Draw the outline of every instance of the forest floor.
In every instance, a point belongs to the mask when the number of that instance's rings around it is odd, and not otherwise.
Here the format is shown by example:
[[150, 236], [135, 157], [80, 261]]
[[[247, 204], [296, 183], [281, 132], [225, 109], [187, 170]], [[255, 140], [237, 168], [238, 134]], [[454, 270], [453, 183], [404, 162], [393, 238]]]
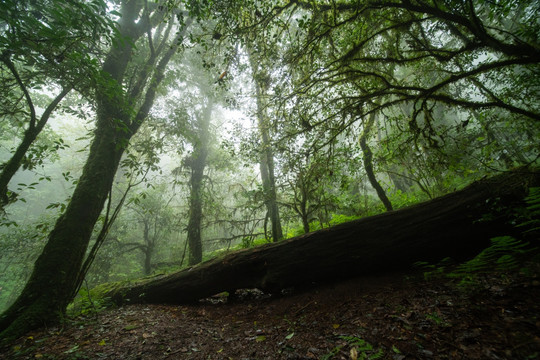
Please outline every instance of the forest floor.
[[348, 280], [274, 298], [255, 291], [243, 291], [234, 303], [227, 303], [226, 298], [217, 296], [194, 305], [134, 305], [101, 311], [93, 316], [73, 318], [61, 328], [51, 328], [30, 333], [0, 354], [1, 359], [287, 359], [540, 359], [540, 277], [515, 274], [484, 277], [475, 290], [464, 291], [453, 281], [443, 278], [427, 281], [419, 274], [387, 274]]

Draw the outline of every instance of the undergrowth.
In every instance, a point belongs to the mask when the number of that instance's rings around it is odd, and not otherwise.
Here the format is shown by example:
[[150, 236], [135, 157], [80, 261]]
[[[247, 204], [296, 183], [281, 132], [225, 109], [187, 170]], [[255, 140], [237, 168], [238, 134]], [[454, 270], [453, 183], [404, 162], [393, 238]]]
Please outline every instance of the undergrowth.
[[[523, 214], [520, 215], [521, 223], [517, 225], [519, 228], [523, 228], [526, 235], [533, 234], [539, 235], [540, 231], [540, 187], [534, 187], [530, 188], [528, 196], [525, 199], [527, 205]], [[539, 236], [536, 236], [537, 241]]]
[[[340, 339], [344, 341], [345, 344], [336, 346], [331, 351], [320, 358], [322, 360], [330, 360], [337, 357], [342, 358], [341, 356], [346, 348], [349, 348], [348, 355], [351, 360], [369, 360], [382, 359], [385, 354], [384, 350], [381, 348], [375, 348], [372, 344], [361, 338], [356, 336], [339, 336]], [[392, 351], [396, 354], [400, 353], [395, 346]]]
[[100, 312], [106, 309], [114, 306], [114, 303], [110, 297], [105, 296], [109, 291], [122, 286], [128, 283], [126, 280], [122, 282], [104, 283], [90, 289], [86, 287], [81, 288], [77, 296], [67, 308], [67, 315], [71, 317], [83, 316], [87, 317], [96, 315]]
[[[478, 288], [481, 280], [489, 274], [504, 274], [517, 271], [530, 276], [532, 272], [525, 260], [531, 263], [540, 263], [540, 257], [538, 250], [538, 234], [540, 230], [540, 187], [529, 188], [529, 194], [525, 199], [526, 205], [522, 208], [516, 209], [513, 221], [514, 226], [521, 231], [523, 239], [517, 239], [508, 235], [491, 238], [491, 245], [485, 249], [472, 259], [456, 266], [449, 257], [436, 264], [432, 264], [425, 262], [416, 262], [416, 266], [424, 270], [424, 279], [428, 279], [444, 277], [457, 280], [460, 288], [468, 291], [472, 291]], [[532, 243], [528, 241], [524, 239], [532, 239]]]

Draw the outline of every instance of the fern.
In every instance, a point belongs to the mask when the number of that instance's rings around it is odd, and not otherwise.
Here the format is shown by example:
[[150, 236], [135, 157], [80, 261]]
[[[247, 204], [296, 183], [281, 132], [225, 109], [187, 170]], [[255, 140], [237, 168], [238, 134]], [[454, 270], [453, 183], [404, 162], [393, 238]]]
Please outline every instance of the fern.
[[529, 189], [529, 193], [525, 200], [527, 205], [525, 209], [525, 213], [520, 217], [521, 223], [516, 226], [521, 227], [526, 227], [525, 233], [540, 231], [540, 187], [533, 187]]
[[506, 272], [519, 268], [519, 256], [526, 253], [529, 243], [518, 240], [510, 236], [502, 236], [491, 239], [491, 246], [485, 249], [474, 258], [460, 265], [448, 275], [452, 277], [463, 279], [473, 274], [481, 274], [491, 272], [495, 270]]
[[529, 194], [525, 199], [527, 203], [528, 204], [527, 209], [536, 214], [536, 216], [540, 216], [540, 187], [534, 187], [529, 189]]
[[416, 268], [423, 270], [423, 276], [426, 281], [435, 279], [439, 279], [447, 276], [447, 268], [455, 264], [452, 259], [447, 257], [440, 261], [435, 265], [428, 262], [419, 261], [414, 263], [413, 266]]
[[[416, 262], [415, 266], [424, 270], [424, 276], [426, 279], [444, 276], [460, 280], [459, 285], [464, 288], [475, 288], [478, 284], [478, 276], [496, 272], [507, 272], [519, 269], [523, 264], [524, 255], [538, 251], [536, 242], [539, 238], [535, 236], [536, 232], [540, 232], [540, 187], [534, 187], [529, 189], [529, 193], [525, 200], [526, 206], [516, 210], [513, 222], [517, 228], [523, 228], [522, 233], [525, 239], [533, 239], [532, 247], [529, 242], [516, 239], [511, 236], [503, 236], [492, 238], [490, 246], [484, 250], [474, 258], [457, 266], [454, 270], [448, 273], [446, 271], [449, 264], [448, 258], [436, 265], [431, 264], [424, 262]], [[527, 268], [522, 268], [521, 271], [527, 270]]]

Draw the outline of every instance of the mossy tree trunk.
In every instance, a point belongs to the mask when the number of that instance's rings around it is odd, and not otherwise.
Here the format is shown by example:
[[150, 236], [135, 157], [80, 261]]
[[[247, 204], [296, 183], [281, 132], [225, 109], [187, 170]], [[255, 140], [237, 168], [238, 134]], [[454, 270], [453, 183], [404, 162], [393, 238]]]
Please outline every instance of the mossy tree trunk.
[[31, 328], [55, 322], [59, 319], [70, 301], [80, 267], [83, 261], [93, 228], [100, 214], [113, 180], [122, 152], [117, 145], [117, 135], [114, 130], [112, 121], [107, 125], [103, 118], [95, 131], [95, 138], [90, 149], [89, 156], [71, 200], [64, 213], [57, 221], [40, 256], [35, 263], [33, 273], [18, 299], [0, 318], [1, 337], [16, 335]]
[[280, 242], [234, 252], [224, 257], [212, 260], [179, 272], [111, 290], [104, 296], [110, 296], [116, 303], [190, 303], [222, 292], [243, 288], [258, 288], [270, 292], [278, 292], [282, 289], [296, 286], [303, 287], [365, 274], [410, 268], [414, 262], [421, 261], [436, 262], [446, 257], [462, 260], [475, 255], [488, 245], [492, 237], [511, 234], [517, 231], [510, 223], [514, 220], [511, 208], [523, 206], [529, 187], [540, 186], [540, 172], [522, 169], [513, 173], [504, 174], [477, 182], [460, 191], [423, 203], [332, 227]]
[[[175, 45], [169, 46], [167, 37], [162, 39], [163, 51], [159, 60], [156, 51], [152, 51], [154, 70], [150, 72], [141, 71], [139, 78], [146, 77], [150, 82], [145, 92], [132, 92], [128, 95], [120, 90], [133, 50], [132, 44], [152, 27], [149, 17], [142, 2], [125, 1], [121, 8], [120, 33], [125, 37], [124, 41], [118, 42], [118, 47], [112, 48], [103, 65], [103, 71], [109, 79], [106, 85], [97, 91], [97, 118], [93, 141], [90, 147], [88, 158], [78, 183], [64, 214], [59, 217], [40, 256], [37, 260], [29, 280], [17, 300], [0, 316], [0, 339], [11, 339], [21, 335], [30, 329], [58, 322], [62, 317], [78, 286], [79, 273], [86, 253], [92, 231], [109, 193], [122, 155], [132, 136], [138, 129], [147, 115], [155, 98], [157, 85], [163, 80], [164, 68], [176, 50]], [[142, 105], [136, 112], [130, 105], [136, 103], [139, 98]], [[164, 15], [157, 13], [153, 19], [156, 23]]]

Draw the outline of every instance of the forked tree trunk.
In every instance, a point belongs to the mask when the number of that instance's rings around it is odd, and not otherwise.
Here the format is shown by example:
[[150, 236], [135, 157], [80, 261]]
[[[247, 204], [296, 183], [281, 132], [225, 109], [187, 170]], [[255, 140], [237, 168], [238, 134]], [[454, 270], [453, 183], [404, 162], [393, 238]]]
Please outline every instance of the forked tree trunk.
[[491, 237], [508, 234], [514, 230], [509, 224], [512, 214], [509, 208], [522, 205], [529, 187], [540, 185], [540, 171], [519, 170], [477, 182], [460, 191], [421, 204], [324, 229], [281, 242], [235, 252], [225, 256], [176, 273], [117, 288], [107, 294], [117, 303], [189, 303], [221, 292], [244, 288], [259, 288], [265, 291], [277, 292], [286, 287], [303, 286], [364, 274], [407, 268], [417, 261], [435, 262], [447, 257], [463, 259], [474, 255], [487, 246]]
[[[249, 56], [250, 64], [255, 87], [256, 103], [257, 108], [256, 113], [259, 132], [261, 141], [260, 150], [260, 168], [264, 199], [267, 212], [267, 218], [270, 218], [272, 233], [271, 237], [273, 242], [277, 242], [283, 238], [283, 234], [277, 200], [276, 182], [275, 178], [274, 157], [271, 141], [269, 125], [269, 121], [267, 113], [267, 100], [270, 77], [261, 67], [261, 64], [257, 62], [257, 57], [252, 50]], [[265, 235], [268, 232], [265, 225]]]
[[371, 149], [368, 144], [368, 141], [371, 129], [373, 127], [375, 119], [375, 113], [371, 113], [367, 121], [364, 126], [364, 129], [359, 141], [363, 154], [364, 167], [366, 171], [369, 181], [372, 186], [376, 191], [379, 198], [385, 207], [386, 211], [392, 211], [393, 207], [381, 184], [377, 181], [373, 167], [373, 154]]
[[[0, 317], [0, 339], [7, 340], [18, 336], [33, 328], [55, 323], [62, 318], [68, 303], [72, 300], [93, 228], [102, 210], [111, 186], [122, 155], [131, 137], [137, 130], [148, 113], [156, 95], [156, 88], [162, 79], [165, 66], [176, 50], [176, 44], [169, 47], [155, 68], [151, 82], [142, 98], [143, 102], [136, 115], [132, 116], [128, 103], [135, 103], [135, 99], [118, 92], [100, 90], [97, 97], [97, 121], [94, 137], [84, 169], [65, 212], [57, 221], [40, 256], [37, 260], [29, 280], [19, 297]], [[109, 74], [111, 82], [120, 86], [131, 58], [132, 46], [130, 41], [125, 41], [116, 48], [112, 49], [103, 66], [103, 71]], [[123, 15], [120, 22], [122, 34], [134, 41], [146, 31], [143, 20], [137, 22], [142, 4], [138, 2], [132, 1], [123, 3], [122, 8]]]
[[98, 125], [88, 160], [76, 188], [64, 214], [58, 219], [41, 254], [35, 263], [33, 272], [23, 291], [16, 301], [0, 318], [0, 326], [1, 336], [6, 338], [18, 335], [23, 331], [57, 321], [62, 316], [63, 312], [70, 301], [80, 268], [84, 258], [92, 230], [102, 209], [116, 171], [121, 154], [115, 140], [116, 135], [111, 121], [111, 126]]

